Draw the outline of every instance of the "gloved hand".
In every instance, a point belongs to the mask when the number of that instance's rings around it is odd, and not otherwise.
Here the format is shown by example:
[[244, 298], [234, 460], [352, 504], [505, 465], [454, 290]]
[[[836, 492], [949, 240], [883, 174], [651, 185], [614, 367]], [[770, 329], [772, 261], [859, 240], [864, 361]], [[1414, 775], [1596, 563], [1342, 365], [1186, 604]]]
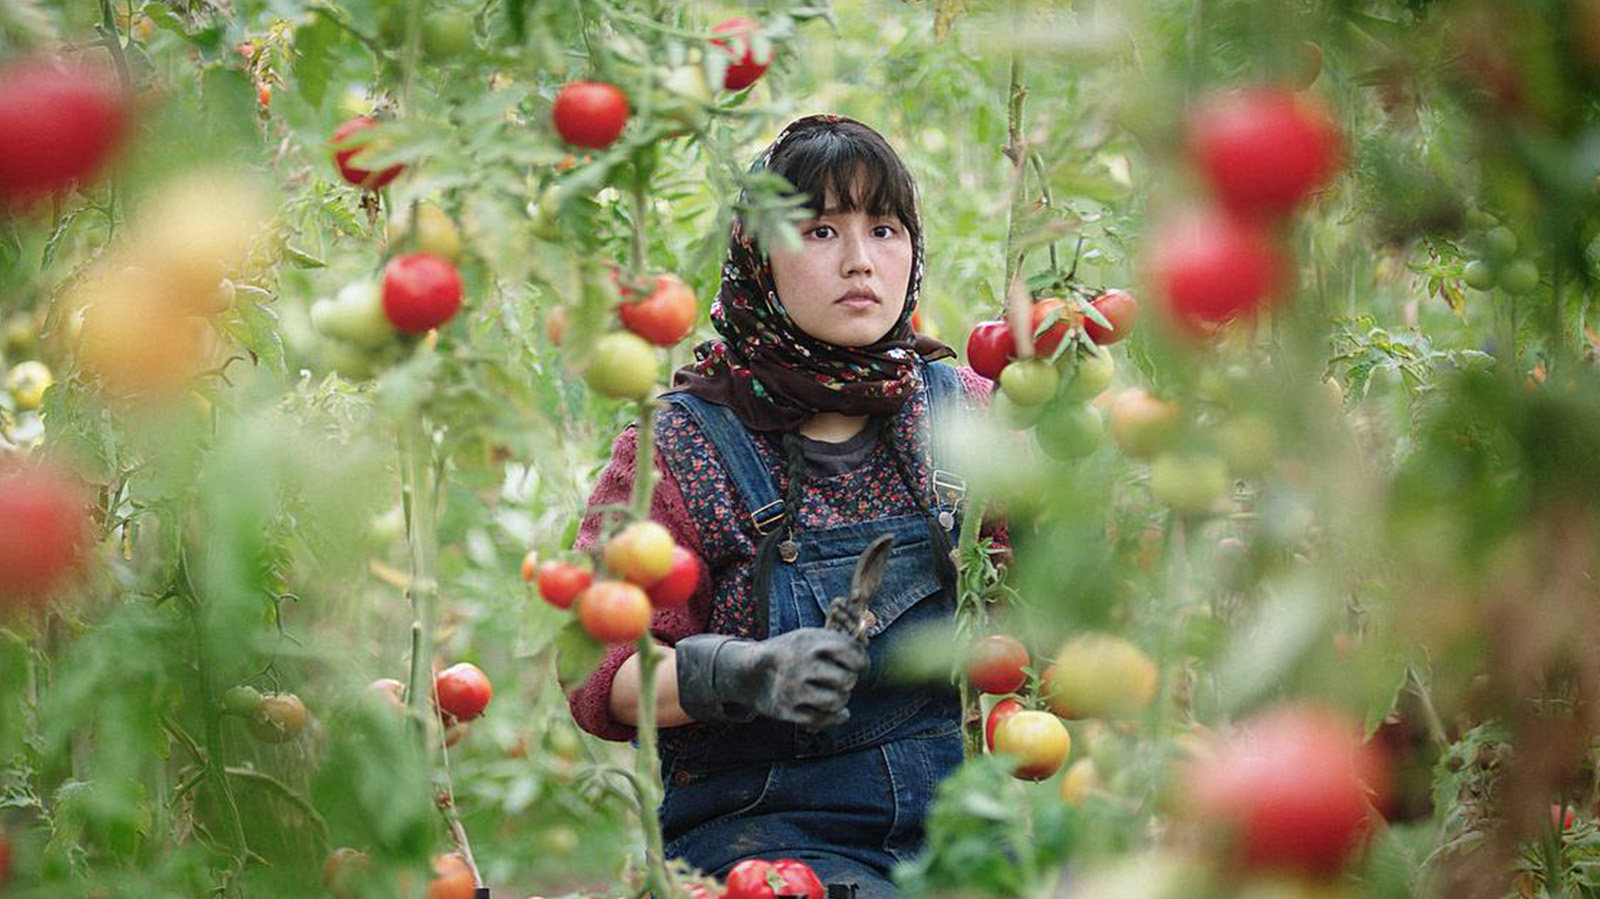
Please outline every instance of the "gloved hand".
[[675, 645], [679, 702], [686, 713], [701, 722], [748, 721], [759, 715], [818, 729], [844, 724], [850, 715], [845, 706], [858, 679], [869, 667], [868, 653], [859, 642], [835, 630], [808, 626], [760, 641], [710, 634], [696, 635], [682, 639]]

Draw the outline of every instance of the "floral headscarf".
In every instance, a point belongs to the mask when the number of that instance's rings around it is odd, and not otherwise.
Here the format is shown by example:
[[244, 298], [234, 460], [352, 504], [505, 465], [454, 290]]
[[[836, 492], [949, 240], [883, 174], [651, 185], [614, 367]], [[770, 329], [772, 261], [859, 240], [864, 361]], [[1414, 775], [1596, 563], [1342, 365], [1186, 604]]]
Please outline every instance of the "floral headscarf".
[[[817, 339], [796, 326], [776, 293], [769, 259], [736, 216], [731, 228], [728, 257], [723, 267], [721, 287], [709, 315], [720, 337], [696, 347], [696, 361], [675, 373], [674, 387], [731, 408], [748, 428], [761, 431], [795, 430], [815, 412], [836, 412], [851, 415], [893, 414], [918, 385], [915, 370], [918, 355], [931, 360], [955, 355], [948, 346], [914, 333], [910, 323], [920, 289], [923, 265], [922, 231], [917, 222], [907, 222], [913, 235], [913, 262], [902, 314], [878, 342], [862, 347], [846, 347]], [[827, 114], [804, 117], [788, 125], [751, 168], [755, 172], [767, 167], [775, 151], [791, 139], [845, 122], [868, 127], [843, 116]]]

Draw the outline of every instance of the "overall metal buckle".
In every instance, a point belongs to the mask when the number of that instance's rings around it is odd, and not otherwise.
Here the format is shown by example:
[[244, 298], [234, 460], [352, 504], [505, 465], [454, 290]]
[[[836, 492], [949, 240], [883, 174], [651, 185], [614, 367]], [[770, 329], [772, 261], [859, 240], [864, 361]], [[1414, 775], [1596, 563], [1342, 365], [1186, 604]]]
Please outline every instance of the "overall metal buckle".
[[776, 500], [751, 513], [750, 518], [757, 533], [763, 536], [767, 535], [775, 526], [783, 520], [786, 514], [782, 500]]

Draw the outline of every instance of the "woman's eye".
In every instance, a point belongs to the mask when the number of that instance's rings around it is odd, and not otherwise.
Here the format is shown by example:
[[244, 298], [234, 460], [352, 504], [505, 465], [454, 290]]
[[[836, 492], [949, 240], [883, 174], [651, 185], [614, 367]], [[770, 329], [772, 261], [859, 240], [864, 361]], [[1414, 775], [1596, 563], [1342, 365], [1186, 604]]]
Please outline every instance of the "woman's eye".
[[[832, 227], [828, 225], [820, 225], [815, 227], [809, 232], [812, 236], [821, 237], [826, 237], [831, 235], [833, 231]], [[822, 232], [828, 232], [825, 234]]]
[[874, 227], [874, 231], [879, 236], [884, 238], [893, 237], [897, 232], [893, 225], [879, 225]]

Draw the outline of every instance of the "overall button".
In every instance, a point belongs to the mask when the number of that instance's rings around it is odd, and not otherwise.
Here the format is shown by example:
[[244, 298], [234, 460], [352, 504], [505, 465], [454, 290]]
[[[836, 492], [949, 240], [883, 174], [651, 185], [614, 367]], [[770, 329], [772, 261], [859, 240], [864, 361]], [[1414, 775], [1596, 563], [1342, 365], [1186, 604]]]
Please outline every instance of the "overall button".
[[686, 770], [678, 770], [673, 776], [673, 781], [676, 786], [681, 787], [686, 787], [692, 784], [694, 780], [692, 773]]
[[793, 563], [798, 559], [800, 552], [800, 548], [797, 542], [791, 539], [786, 539], [779, 544], [778, 551], [781, 560], [786, 563]]
[[941, 526], [946, 530], [951, 530], [955, 525], [955, 519], [953, 514], [947, 510], [941, 510], [938, 514], [938, 520]]

